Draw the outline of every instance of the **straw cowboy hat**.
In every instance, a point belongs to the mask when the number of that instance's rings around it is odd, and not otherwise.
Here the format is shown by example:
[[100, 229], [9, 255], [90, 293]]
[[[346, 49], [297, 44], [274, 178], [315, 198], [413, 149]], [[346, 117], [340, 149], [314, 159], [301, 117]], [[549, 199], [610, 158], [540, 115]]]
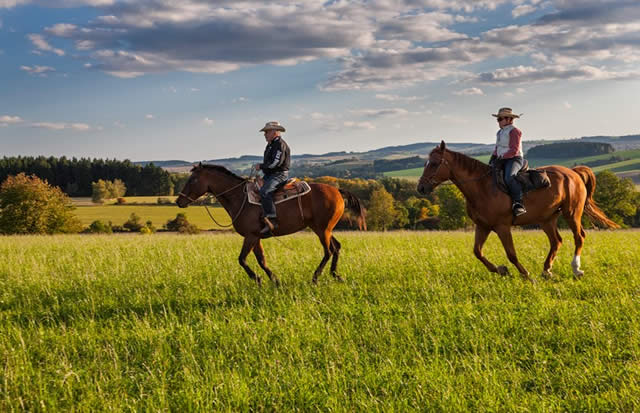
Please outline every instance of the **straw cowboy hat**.
[[521, 116], [516, 114], [512, 113], [512, 109], [507, 107], [502, 107], [504, 108], [500, 108], [497, 114], [492, 114], [493, 117], [505, 117], [518, 118]]
[[279, 122], [275, 121], [270, 121], [265, 124], [265, 126], [258, 132], [265, 132], [271, 130], [275, 130], [283, 132], [285, 132], [285, 129]]

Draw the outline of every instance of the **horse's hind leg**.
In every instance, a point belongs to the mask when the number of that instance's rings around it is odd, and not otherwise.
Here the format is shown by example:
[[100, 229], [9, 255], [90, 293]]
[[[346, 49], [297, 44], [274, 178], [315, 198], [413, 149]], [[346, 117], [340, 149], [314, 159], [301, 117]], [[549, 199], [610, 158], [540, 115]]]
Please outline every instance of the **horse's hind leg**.
[[331, 266], [331, 273], [334, 278], [339, 281], [344, 281], [342, 277], [337, 273], [337, 265], [339, 257], [341, 246], [340, 242], [333, 236], [331, 236], [332, 261]]
[[482, 250], [483, 246], [487, 239], [491, 231], [490, 229], [480, 225], [476, 225], [475, 234], [474, 254], [486, 267], [490, 272], [496, 272], [502, 275], [506, 275], [507, 271], [506, 267], [502, 266], [498, 268], [492, 263], [482, 254]]
[[251, 252], [259, 238], [251, 237], [245, 237], [242, 247], [241, 252], [238, 259], [239, 263], [247, 273], [251, 279], [255, 280], [259, 286], [261, 284], [261, 278], [247, 265], [246, 260], [247, 255]]
[[331, 256], [332, 249], [331, 248], [331, 232], [325, 229], [326, 230], [316, 231], [324, 251], [324, 255], [320, 263], [314, 273], [312, 280], [316, 285], [318, 277], [322, 272], [326, 264]]
[[552, 274], [551, 269], [558, 250], [562, 243], [562, 239], [558, 231], [557, 226], [557, 216], [548, 221], [540, 226], [548, 237], [550, 245], [550, 249], [544, 264], [542, 275], [544, 278], [548, 279], [552, 278]]
[[268, 276], [271, 281], [277, 286], [280, 284], [279, 280], [267, 266], [266, 263], [266, 259], [264, 254], [264, 250], [262, 244], [260, 240], [258, 240], [254, 247], [253, 251], [257, 261], [260, 266], [265, 272]]
[[581, 270], [581, 251], [582, 251], [585, 234], [581, 224], [581, 219], [582, 211], [570, 213], [564, 214], [564, 217], [573, 233], [574, 237], [575, 247], [574, 257], [571, 263], [574, 275], [577, 279], [584, 275], [584, 271]]
[[523, 279], [533, 282], [533, 279], [529, 275], [528, 271], [519, 263], [513, 242], [510, 226], [502, 226], [498, 228], [497, 227], [496, 231], [502, 243], [508, 258], [517, 268], [521, 275]]

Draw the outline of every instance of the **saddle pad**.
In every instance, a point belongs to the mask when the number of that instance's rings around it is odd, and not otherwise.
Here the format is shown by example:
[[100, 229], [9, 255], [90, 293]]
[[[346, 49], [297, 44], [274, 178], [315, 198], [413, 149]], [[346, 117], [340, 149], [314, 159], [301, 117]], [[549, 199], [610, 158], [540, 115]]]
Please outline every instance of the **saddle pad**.
[[[547, 173], [542, 169], [528, 169], [526, 170], [522, 170], [516, 175], [516, 179], [520, 184], [524, 193], [534, 190], [548, 187], [551, 185]], [[500, 169], [496, 175], [494, 176], [497, 188], [509, 195], [509, 191], [504, 180], [504, 170]]]
[[[304, 181], [296, 180], [293, 182], [285, 185], [274, 192], [274, 203], [277, 204], [305, 195], [311, 191], [309, 184]], [[247, 194], [249, 203], [257, 205], [261, 205], [258, 184], [255, 182], [251, 182], [247, 187]]]

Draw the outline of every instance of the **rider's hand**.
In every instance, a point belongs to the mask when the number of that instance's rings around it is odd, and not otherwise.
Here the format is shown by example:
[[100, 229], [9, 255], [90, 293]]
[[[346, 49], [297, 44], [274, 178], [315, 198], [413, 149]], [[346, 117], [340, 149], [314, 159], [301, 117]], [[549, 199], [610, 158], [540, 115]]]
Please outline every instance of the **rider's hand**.
[[259, 164], [254, 164], [254, 166], [253, 166], [255, 170], [259, 170], [261, 169], [261, 165]]

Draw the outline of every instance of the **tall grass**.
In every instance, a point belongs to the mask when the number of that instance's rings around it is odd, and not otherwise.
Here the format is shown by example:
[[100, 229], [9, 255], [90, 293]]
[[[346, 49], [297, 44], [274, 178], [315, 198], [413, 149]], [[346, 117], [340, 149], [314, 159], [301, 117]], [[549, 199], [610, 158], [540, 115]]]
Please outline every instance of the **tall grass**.
[[[8, 237], [0, 237], [0, 411], [114, 410], [229, 411], [247, 410], [516, 411], [631, 411], [640, 409], [640, 272], [638, 268], [640, 231], [598, 232], [589, 232], [583, 254], [584, 279], [577, 281], [571, 277], [572, 242], [564, 242], [555, 266], [556, 280], [527, 284], [517, 276], [503, 277], [488, 273], [472, 254], [473, 233], [338, 233], [343, 249], [339, 270], [347, 281], [338, 284], [326, 272], [315, 287], [309, 280], [322, 255], [318, 241], [311, 233], [264, 241], [268, 262], [283, 282], [278, 289], [267, 282], [259, 289], [236, 263], [242, 239], [235, 234], [207, 235]], [[515, 232], [515, 240], [522, 262], [534, 275], [540, 272], [548, 247], [542, 232]], [[494, 263], [508, 263], [496, 237], [492, 236], [484, 250]], [[251, 267], [259, 270], [252, 256]]]

